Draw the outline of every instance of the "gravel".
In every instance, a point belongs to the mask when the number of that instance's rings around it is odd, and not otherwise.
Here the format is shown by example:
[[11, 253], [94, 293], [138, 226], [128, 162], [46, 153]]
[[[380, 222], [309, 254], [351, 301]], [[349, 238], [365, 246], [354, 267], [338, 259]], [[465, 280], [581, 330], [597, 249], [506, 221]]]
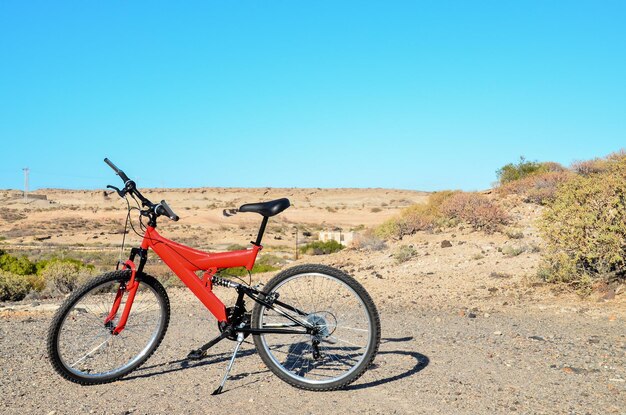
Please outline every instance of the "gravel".
[[50, 304], [19, 308], [3, 307], [0, 313], [0, 406], [5, 414], [172, 414], [239, 413], [243, 411], [308, 414], [341, 413], [386, 414], [476, 414], [480, 413], [585, 414], [626, 414], [626, 332], [622, 318], [562, 310], [541, 310], [510, 307], [469, 318], [452, 307], [435, 310], [422, 304], [411, 304], [402, 312], [381, 307], [382, 341], [379, 354], [370, 370], [347, 390], [320, 393], [298, 390], [282, 382], [264, 367], [249, 338], [244, 344], [222, 395], [210, 396], [221, 378], [234, 343], [225, 341], [213, 348], [205, 360], [187, 363], [184, 359], [188, 352], [202, 344], [217, 333], [216, 323], [201, 304], [186, 292], [169, 289], [172, 302], [172, 320], [163, 344], [144, 366], [117, 383], [97, 386], [81, 386], [65, 381], [52, 370], [45, 352], [46, 331], [52, 316]]

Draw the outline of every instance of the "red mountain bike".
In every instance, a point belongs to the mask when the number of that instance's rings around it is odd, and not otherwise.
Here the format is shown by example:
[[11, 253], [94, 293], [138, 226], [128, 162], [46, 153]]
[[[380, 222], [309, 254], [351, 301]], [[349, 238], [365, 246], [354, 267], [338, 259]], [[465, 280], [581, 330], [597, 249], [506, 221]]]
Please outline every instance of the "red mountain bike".
[[[47, 343], [49, 357], [55, 370], [67, 380], [84, 385], [112, 382], [128, 374], [146, 361], [161, 343], [169, 323], [170, 307], [167, 293], [158, 280], [143, 271], [150, 247], [196, 296], [217, 319], [220, 335], [188, 355], [187, 360], [206, 358], [208, 349], [225, 338], [237, 342], [220, 385], [212, 394], [221, 393], [242, 342], [247, 336], [252, 335], [256, 349], [266, 366], [281, 379], [295, 387], [309, 390], [324, 391], [342, 388], [359, 378], [375, 358], [380, 343], [380, 321], [375, 305], [365, 289], [354, 279], [340, 270], [322, 265], [299, 265], [280, 272], [261, 289], [229, 279], [223, 271], [229, 268], [244, 267], [250, 272], [262, 247], [261, 242], [269, 217], [276, 215], [291, 206], [287, 198], [262, 203], [244, 204], [237, 211], [258, 213], [263, 217], [257, 238], [249, 249], [218, 253], [206, 253], [164, 238], [156, 230], [158, 217], [165, 216], [177, 222], [178, 217], [165, 201], [154, 204], [141, 194], [132, 180], [109, 160], [104, 160], [124, 182], [123, 190], [110, 185], [123, 199], [130, 195], [140, 206], [140, 222], [144, 235], [140, 247], [131, 249], [130, 256], [121, 269], [95, 277], [70, 295], [56, 313], [50, 326]], [[227, 308], [213, 292], [214, 285], [236, 289], [238, 296], [234, 306]], [[250, 313], [246, 307], [245, 298], [253, 300], [255, 305]]]

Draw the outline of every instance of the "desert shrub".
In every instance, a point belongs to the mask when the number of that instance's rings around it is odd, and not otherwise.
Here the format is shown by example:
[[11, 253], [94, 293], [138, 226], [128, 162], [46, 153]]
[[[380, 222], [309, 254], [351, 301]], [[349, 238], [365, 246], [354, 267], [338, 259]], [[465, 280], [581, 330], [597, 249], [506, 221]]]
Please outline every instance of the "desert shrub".
[[487, 196], [476, 193], [469, 193], [459, 192], [452, 195], [442, 203], [441, 210], [445, 217], [458, 220], [469, 224], [475, 229], [487, 232], [493, 232], [500, 229], [501, 225], [506, 225], [509, 221], [509, 217], [507, 213], [495, 203], [490, 200]]
[[505, 256], [510, 257], [515, 257], [520, 255], [528, 250], [528, 246], [515, 246], [507, 245], [501, 249], [501, 253]]
[[520, 157], [519, 163], [510, 163], [497, 170], [496, 174], [501, 185], [523, 179], [534, 174], [547, 172], [551, 168], [556, 168], [557, 163], [542, 163], [534, 161], [527, 161], [524, 157]]
[[86, 281], [87, 278], [92, 275], [93, 266], [85, 266], [82, 262], [75, 260], [62, 260], [56, 259], [48, 262], [41, 270], [40, 274], [46, 285], [46, 291], [52, 294], [55, 290], [61, 293], [66, 294], [76, 289], [81, 284]]
[[525, 202], [540, 204], [542, 205], [553, 201], [556, 195], [556, 191], [559, 186], [570, 178], [573, 174], [567, 171], [553, 171], [551, 172], [538, 173], [516, 181], [509, 182], [497, 188], [497, 192], [504, 195], [513, 194], [521, 196]]
[[313, 255], [322, 255], [331, 254], [341, 250], [345, 247], [338, 242], [334, 240], [330, 240], [328, 241], [315, 241], [304, 245], [300, 248], [300, 252], [304, 254]]
[[374, 232], [377, 237], [389, 239], [402, 239], [404, 236], [413, 234], [418, 231], [431, 230], [438, 226], [442, 226], [445, 219], [441, 211], [442, 204], [449, 198], [457, 192], [450, 191], [443, 191], [431, 194], [426, 204], [416, 204], [403, 209], [397, 217], [390, 218], [377, 227]]
[[524, 234], [521, 230], [515, 229], [508, 229], [505, 234], [510, 239], [522, 239], [524, 238]]
[[409, 245], [401, 245], [395, 249], [393, 253], [393, 257], [397, 264], [403, 263], [409, 260], [414, 257], [417, 253], [413, 246]]
[[385, 242], [375, 234], [373, 230], [369, 230], [362, 233], [357, 234], [354, 238], [352, 244], [355, 248], [363, 250], [380, 251], [386, 248]]
[[21, 300], [30, 292], [31, 288], [28, 282], [24, 276], [1, 270], [0, 271], [0, 301], [17, 301]]
[[609, 164], [606, 159], [602, 159], [596, 158], [596, 159], [580, 161], [575, 161], [571, 166], [572, 170], [577, 173], [584, 176], [588, 176], [594, 174], [604, 173], [608, 170]]
[[378, 213], [382, 211], [382, 209], [378, 207], [374, 207], [369, 210], [373, 213]]
[[612, 274], [622, 277], [626, 266], [626, 189], [626, 157], [613, 156], [605, 159], [606, 170], [587, 175], [577, 175], [562, 185], [557, 192], [556, 198], [544, 212], [539, 226], [546, 243], [544, 254], [544, 261], [540, 275], [549, 282], [563, 282], [582, 288], [588, 287], [595, 279]]
[[491, 201], [488, 197], [477, 193], [469, 193], [457, 191], [443, 191], [431, 194], [426, 204], [417, 204], [404, 209], [399, 216], [389, 219], [375, 229], [375, 234], [381, 238], [396, 239], [400, 240], [406, 235], [410, 235], [419, 231], [432, 230], [436, 228], [442, 228], [456, 225], [462, 222], [470, 224], [474, 229], [489, 232], [495, 231], [509, 222], [509, 217], [496, 203]]
[[8, 272], [14, 274], [21, 275], [25, 275], [34, 274], [36, 271], [36, 265], [32, 262], [25, 256], [16, 257], [7, 253], [3, 253], [5, 254], [0, 255], [0, 269]]

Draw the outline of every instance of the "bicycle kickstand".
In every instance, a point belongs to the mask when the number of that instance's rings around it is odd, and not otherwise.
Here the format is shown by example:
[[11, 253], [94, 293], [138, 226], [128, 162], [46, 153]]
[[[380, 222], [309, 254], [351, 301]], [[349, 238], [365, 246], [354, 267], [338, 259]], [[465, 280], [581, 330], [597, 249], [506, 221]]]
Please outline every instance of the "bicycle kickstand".
[[232, 331], [231, 332], [229, 328], [221, 333], [216, 337], [204, 345], [197, 349], [191, 351], [187, 356], [187, 360], [201, 360], [207, 356], [207, 350], [212, 347], [218, 343], [222, 340], [231, 335]]
[[235, 359], [241, 345], [244, 339], [244, 334], [240, 332], [237, 336], [237, 343], [234, 350], [233, 354], [230, 360], [223, 378], [219, 386], [211, 395], [217, 395], [221, 393], [224, 385], [232, 368]]

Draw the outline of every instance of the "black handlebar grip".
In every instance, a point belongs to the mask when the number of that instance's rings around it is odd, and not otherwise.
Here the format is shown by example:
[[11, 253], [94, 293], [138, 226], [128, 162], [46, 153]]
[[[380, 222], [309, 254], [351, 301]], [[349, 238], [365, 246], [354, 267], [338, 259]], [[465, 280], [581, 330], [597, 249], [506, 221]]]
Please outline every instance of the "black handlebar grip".
[[120, 177], [124, 182], [125, 183], [129, 181], [130, 180], [126, 174], [116, 166], [107, 158], [104, 159], [104, 160]]
[[164, 214], [174, 221], [178, 221], [179, 219], [180, 218], [176, 215], [165, 201], [166, 200], [162, 200], [159, 205], [159, 208], [157, 208], [157, 213], [162, 214]]

